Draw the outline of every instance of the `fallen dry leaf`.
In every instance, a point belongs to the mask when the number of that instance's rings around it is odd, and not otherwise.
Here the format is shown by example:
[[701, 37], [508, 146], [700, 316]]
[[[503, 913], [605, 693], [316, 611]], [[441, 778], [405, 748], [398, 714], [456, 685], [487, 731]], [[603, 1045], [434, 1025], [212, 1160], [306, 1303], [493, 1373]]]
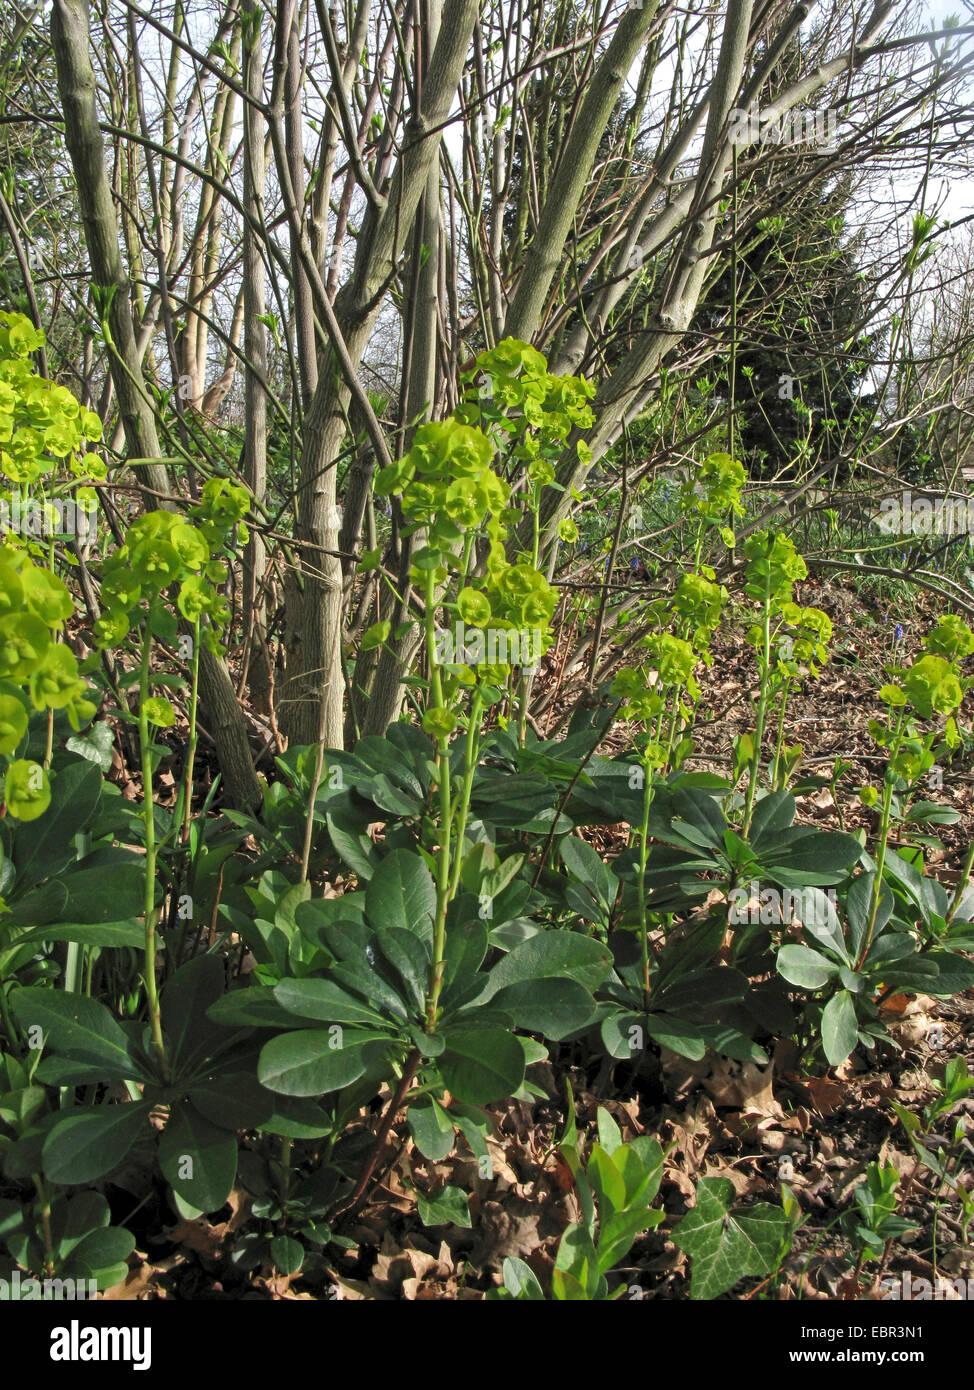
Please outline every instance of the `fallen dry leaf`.
[[740, 1062], [724, 1057], [715, 1057], [709, 1076], [702, 1077], [702, 1083], [718, 1107], [740, 1110], [746, 1114], [785, 1119], [785, 1114], [773, 1094], [773, 1082], [774, 1062], [762, 1067], [752, 1062]]

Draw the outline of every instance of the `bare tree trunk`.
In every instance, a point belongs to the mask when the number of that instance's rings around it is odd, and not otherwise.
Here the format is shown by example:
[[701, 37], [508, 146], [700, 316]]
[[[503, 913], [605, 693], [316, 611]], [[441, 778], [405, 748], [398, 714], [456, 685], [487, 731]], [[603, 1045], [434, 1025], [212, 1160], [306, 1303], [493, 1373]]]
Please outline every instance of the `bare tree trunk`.
[[[301, 52], [298, 7], [294, 0], [279, 6], [278, 62], [285, 64], [285, 122], [288, 163], [292, 192], [298, 217], [303, 226], [306, 216], [304, 154], [303, 141]], [[297, 355], [301, 380], [303, 405], [306, 410], [313, 398], [317, 380], [317, 347], [312, 294], [308, 274], [301, 261], [298, 236], [292, 227], [291, 236], [291, 273]]]
[[[51, 38], [57, 68], [59, 92], [65, 119], [65, 138], [80, 196], [80, 209], [94, 284], [113, 294], [107, 320], [115, 350], [110, 352], [110, 366], [126, 447], [133, 458], [150, 459], [160, 457], [153, 413], [142, 383], [142, 373], [133, 326], [129, 283], [120, 252], [118, 222], [105, 169], [102, 139], [95, 102], [95, 76], [90, 62], [88, 15], [85, 0], [56, 0], [51, 13]], [[140, 482], [163, 495], [170, 491], [166, 468], [158, 462], [132, 465]]]
[[[410, 449], [417, 425], [429, 419], [436, 399], [439, 291], [440, 201], [440, 183], [438, 163], [433, 162], [426, 182], [415, 230], [406, 301], [407, 325], [404, 377], [405, 391], [401, 412], [404, 451]], [[403, 676], [407, 674], [422, 642], [422, 629], [417, 624], [399, 640], [390, 641], [377, 650], [375, 669], [360, 721], [363, 734], [382, 734], [399, 715], [403, 698]], [[395, 599], [383, 590], [384, 605], [380, 609], [380, 618], [390, 620], [393, 633], [409, 618], [410, 569], [414, 550], [424, 543], [420, 533], [401, 541], [398, 568], [398, 593]], [[424, 43], [434, 44], [439, 27], [440, 11], [438, 0], [430, 0], [422, 34]], [[421, 94], [421, 78], [425, 62], [418, 62]]]
[[[260, 319], [265, 313], [265, 268], [255, 228], [263, 225], [263, 203], [266, 179], [263, 122], [256, 105], [247, 104], [244, 111], [243, 238], [244, 336], [246, 364], [245, 387], [245, 477], [256, 502], [263, 503], [266, 493], [267, 465], [267, 399], [265, 386], [268, 368], [265, 324]], [[267, 712], [271, 681], [264, 635], [266, 628], [266, 604], [263, 591], [267, 552], [262, 535], [253, 527], [243, 558], [243, 629], [250, 636], [249, 665], [251, 698], [257, 708]], [[263, 100], [263, 62], [260, 29], [261, 10], [257, 8], [244, 12], [244, 74], [247, 92], [256, 104]]]
[[[200, 412], [205, 412], [206, 383], [209, 335], [208, 318], [218, 271], [219, 252], [222, 241], [223, 195], [214, 184], [208, 181], [201, 185], [195, 233], [191, 246], [191, 270], [187, 295], [186, 328], [181, 337], [183, 356], [182, 370], [190, 384], [190, 394], [186, 397]], [[214, 176], [227, 167], [235, 113], [235, 94], [229, 87], [221, 85], [215, 98], [207, 136], [206, 168]], [[239, 60], [240, 30], [236, 15], [238, 0], [228, 0], [224, 8], [221, 29], [233, 26], [227, 40], [232, 64]]]
[[598, 147], [629, 72], [639, 54], [658, 9], [658, 0], [649, 0], [643, 7], [626, 10], [588, 87], [579, 115], [562, 155], [552, 187], [546, 199], [538, 230], [530, 245], [505, 324], [506, 335], [528, 340], [536, 333], [582, 195], [590, 177]]
[[[65, 136], [79, 193], [93, 282], [114, 291], [108, 320], [115, 347], [109, 359], [129, 456], [141, 459], [159, 459], [160, 452], [155, 420], [146, 392], [133, 329], [128, 283], [119, 251], [118, 225], [105, 171], [103, 149], [95, 101], [95, 80], [90, 58], [88, 16], [85, 0], [55, 0], [51, 17], [51, 36], [65, 121]], [[227, 801], [235, 807], [252, 807], [260, 801], [260, 789], [253, 766], [245, 723], [226, 666], [204, 646], [201, 661], [201, 692], [225, 781]], [[166, 470], [160, 463], [135, 464], [142, 483], [164, 495], [170, 490]]]
[[[653, 378], [666, 356], [683, 342], [702, 295], [706, 277], [714, 265], [713, 244], [720, 214], [719, 201], [733, 155], [727, 122], [737, 101], [748, 102], [757, 94], [755, 84], [741, 95], [741, 81], [749, 46], [752, 0], [742, 0], [727, 7], [716, 73], [708, 93], [708, 117], [690, 204], [675, 210], [687, 197], [683, 194], [661, 212], [647, 235], [648, 240], [682, 226], [684, 235], [667, 274], [666, 284], [651, 326], [636, 347], [601, 384], [596, 397], [596, 425], [586, 437], [594, 464], [620, 436], [624, 422], [639, 412], [651, 394]], [[781, 93], [774, 106], [783, 111], [806, 99], [838, 75], [859, 65], [868, 53], [868, 47], [889, 14], [891, 6], [883, 0], [874, 7], [859, 43], [848, 53], [818, 67]], [[558, 522], [568, 514], [571, 488], [581, 486], [591, 464], [580, 464], [571, 447], [557, 481], [566, 491], [549, 493], [542, 503], [542, 523], [548, 544], [553, 543]], [[523, 528], [519, 542], [524, 545], [528, 530]]]
[[[351, 389], [341, 377], [340, 357], [331, 344], [321, 364], [315, 397], [305, 419], [296, 533], [313, 558], [314, 570], [305, 572], [300, 604], [290, 619], [289, 675], [281, 721], [293, 743], [314, 744], [322, 737], [329, 746], [342, 745], [344, 679], [341, 664], [343, 588], [338, 549], [336, 465], [344, 436]], [[353, 276], [335, 299], [335, 312], [349, 360], [357, 369], [381, 307], [381, 293], [395, 271], [440, 147], [442, 126], [450, 114], [479, 7], [478, 0], [447, 0], [424, 87], [422, 106], [406, 128], [406, 140], [385, 198], [372, 193], [359, 235]]]

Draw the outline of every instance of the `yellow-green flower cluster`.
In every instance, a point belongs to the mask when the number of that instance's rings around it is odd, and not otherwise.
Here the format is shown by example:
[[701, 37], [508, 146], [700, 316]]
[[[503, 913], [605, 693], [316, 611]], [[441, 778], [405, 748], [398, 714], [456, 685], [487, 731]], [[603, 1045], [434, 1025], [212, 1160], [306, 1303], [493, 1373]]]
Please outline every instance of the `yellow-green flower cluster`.
[[727, 588], [714, 582], [716, 572], [708, 566], [703, 566], [701, 572], [684, 574], [681, 578], [672, 601], [672, 608], [685, 622], [687, 628], [692, 632], [693, 644], [709, 664], [709, 645], [711, 637], [719, 624], [728, 596]]
[[[34, 565], [26, 552], [8, 540], [0, 546], [0, 753], [8, 757], [16, 752], [28, 732], [29, 710], [64, 710], [75, 731], [94, 714], [96, 706], [87, 698], [87, 688], [79, 673], [77, 660], [69, 647], [55, 640], [73, 609], [70, 592], [55, 575]], [[23, 820], [35, 819], [46, 810], [51, 797], [46, 771], [38, 764], [18, 758], [5, 770], [4, 799], [8, 815]]]
[[[95, 707], [85, 697], [86, 687], [79, 675], [76, 658], [70, 648], [54, 640], [52, 633], [61, 632], [74, 607], [67, 587], [52, 573], [33, 564], [25, 552], [8, 541], [0, 547], [0, 680], [8, 697], [17, 698], [10, 685], [20, 686], [35, 709], [64, 709], [74, 729], [93, 714]], [[6, 707], [7, 720], [17, 726], [17, 716], [11, 705]], [[9, 746], [9, 729], [0, 751], [11, 752], [19, 739]]]
[[537, 457], [547, 443], [565, 440], [573, 428], [589, 429], [595, 420], [589, 402], [595, 394], [594, 384], [584, 378], [550, 373], [544, 356], [534, 348], [516, 339], [505, 339], [494, 348], [480, 354], [467, 378], [468, 387], [457, 415], [464, 423], [479, 425], [487, 422], [516, 437], [515, 457], [530, 460]]
[[790, 539], [780, 533], [758, 532], [746, 540], [744, 549], [747, 565], [746, 594], [761, 604], [769, 597], [773, 612], [780, 611], [781, 605], [791, 602], [794, 582], [807, 578], [807, 567]]
[[[957, 662], [974, 651], [974, 635], [956, 614], [942, 617], [927, 638], [923, 654], [908, 667], [887, 668], [895, 678], [880, 689], [879, 698], [889, 707], [890, 715], [885, 721], [869, 720], [869, 731], [877, 745], [891, 750], [887, 778], [901, 779], [909, 785], [932, 768], [936, 760], [934, 745], [939, 735], [937, 731], [921, 733], [914, 719], [931, 720], [946, 716], [941, 734], [947, 749], [957, 748], [961, 740], [953, 715], [960, 705], [970, 681], [963, 679]], [[859, 793], [866, 806], [875, 804], [879, 797], [874, 788], [864, 787]]]
[[[743, 465], [727, 453], [716, 452], [705, 459], [697, 473], [689, 478], [683, 489], [683, 505], [686, 510], [695, 512], [705, 521], [718, 526], [729, 514], [743, 515], [740, 494], [746, 477]], [[727, 545], [733, 543], [733, 532], [727, 529], [720, 532]]]
[[[509, 562], [506, 551], [508, 531], [503, 519], [511, 490], [491, 467], [495, 446], [480, 428], [452, 419], [423, 426], [417, 431], [409, 454], [379, 472], [374, 487], [378, 496], [400, 492], [403, 514], [410, 528], [425, 527], [427, 544], [414, 556], [413, 583], [421, 583], [429, 571], [439, 585], [460, 568], [460, 558], [474, 534], [485, 533], [489, 543], [484, 575], [477, 587], [465, 583], [457, 599], [462, 620], [478, 628], [494, 627], [539, 632], [542, 652], [550, 642], [548, 628], [558, 597], [539, 570], [526, 561]], [[492, 678], [506, 671], [508, 667], [490, 668]], [[466, 678], [459, 666], [453, 673], [462, 680]]]
[[227, 579], [226, 565], [212, 554], [214, 549], [224, 541], [228, 528], [239, 524], [249, 505], [249, 493], [221, 478], [205, 484], [200, 505], [192, 510], [192, 522], [176, 513], [160, 510], [142, 514], [131, 526], [122, 545], [105, 560], [102, 576], [102, 599], [106, 609], [95, 625], [96, 640], [104, 648], [122, 643], [132, 626], [134, 612], [143, 600], [150, 602], [176, 583], [179, 587], [175, 603], [189, 623], [205, 617], [209, 621], [203, 635], [213, 650], [220, 650], [212, 631], [229, 621], [230, 615], [222, 591]]
[[65, 461], [76, 479], [102, 480], [107, 472], [102, 461], [95, 455], [81, 452], [87, 442], [97, 442], [102, 436], [100, 417], [80, 404], [69, 390], [37, 375], [30, 360], [31, 353], [44, 346], [45, 335], [21, 314], [0, 313], [0, 471], [18, 488], [29, 488]]
[[662, 713], [666, 706], [666, 691], [684, 689], [692, 702], [697, 702], [700, 692], [693, 674], [701, 656], [689, 642], [665, 632], [648, 638], [645, 643], [649, 653], [649, 660], [639, 667], [623, 669], [616, 677], [613, 684], [613, 695], [623, 701], [620, 711], [624, 717], [648, 723]]
[[824, 611], [814, 607], [804, 607], [789, 601], [782, 604], [779, 613], [790, 643], [790, 655], [784, 655], [786, 650], [781, 642], [781, 629], [776, 632], [779, 669], [789, 677], [800, 676], [800, 662], [807, 665], [813, 678], [819, 674], [819, 663], [824, 664], [828, 659], [827, 643], [831, 640], [833, 629], [832, 621]]

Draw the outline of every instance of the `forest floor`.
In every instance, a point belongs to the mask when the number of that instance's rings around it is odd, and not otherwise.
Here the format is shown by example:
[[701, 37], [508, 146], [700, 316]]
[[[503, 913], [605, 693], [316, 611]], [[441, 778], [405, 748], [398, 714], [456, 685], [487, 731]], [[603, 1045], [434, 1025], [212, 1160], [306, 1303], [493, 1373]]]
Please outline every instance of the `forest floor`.
[[[682, 1300], [689, 1296], [688, 1259], [669, 1236], [690, 1205], [700, 1177], [726, 1177], [741, 1203], [779, 1201], [782, 1180], [793, 1190], [806, 1219], [780, 1272], [772, 1281], [744, 1280], [724, 1298], [837, 1300], [890, 1297], [888, 1279], [927, 1280], [934, 1297], [953, 1299], [974, 1287], [974, 1232], [966, 1230], [960, 1205], [917, 1160], [891, 1102], [919, 1115], [952, 1057], [974, 1061], [974, 991], [947, 1001], [895, 994], [885, 1005], [891, 1042], [820, 1073], [799, 1070], [794, 1043], [780, 1043], [766, 1066], [711, 1057], [696, 1065], [664, 1050], [652, 1077], [563, 1045], [528, 1073], [542, 1095], [495, 1106], [490, 1178], [462, 1140], [453, 1155], [437, 1163], [419, 1156], [402, 1121], [391, 1130], [371, 1198], [340, 1231], [349, 1248], [291, 1277], [236, 1271], [228, 1255], [247, 1218], [252, 1199], [241, 1186], [218, 1216], [182, 1221], [145, 1179], [117, 1175], [112, 1204], [117, 1218], [138, 1234], [138, 1254], [127, 1281], [104, 1295], [109, 1299], [479, 1300], [498, 1282], [504, 1256], [521, 1256], [546, 1283], [561, 1232], [580, 1215], [570, 1175], [555, 1146], [564, 1128], [569, 1082], [580, 1133], [605, 1106], [626, 1138], [651, 1134], [668, 1150], [660, 1197], [666, 1220], [637, 1241], [622, 1272], [630, 1298]], [[852, 832], [869, 820], [857, 790], [880, 770], [866, 724], [876, 713], [884, 662], [910, 658], [936, 613], [921, 597], [906, 617], [871, 606], [850, 586], [808, 581], [799, 600], [827, 610], [839, 635], [835, 657], [792, 698], [786, 732], [805, 749], [801, 771], [819, 779], [798, 796], [798, 820]], [[749, 650], [716, 641], [713, 665], [701, 679], [701, 708], [712, 721], [696, 727], [693, 768], [725, 770], [732, 736], [750, 727], [749, 683], [755, 676]], [[839, 1222], [870, 1162], [892, 1163], [901, 1176], [899, 1215], [914, 1224], [876, 1261], [860, 1266]], [[957, 824], [935, 827], [943, 848], [927, 848], [926, 864], [945, 885], [953, 886], [974, 825], [974, 774], [962, 757], [944, 772], [943, 789], [929, 795], [963, 813]], [[471, 1226], [425, 1229], [417, 1216], [415, 1192], [432, 1195], [448, 1184], [470, 1193]], [[971, 1141], [952, 1146], [956, 1120], [974, 1105], [968, 1100], [937, 1132], [968, 1185], [974, 1183]], [[616, 726], [600, 751], [613, 755], [626, 746], [626, 730]], [[623, 847], [598, 829], [590, 837], [600, 849]], [[836, 757], [849, 764], [833, 790], [829, 785]], [[376, 1117], [362, 1114], [363, 1147]], [[962, 722], [972, 722], [969, 693]]]

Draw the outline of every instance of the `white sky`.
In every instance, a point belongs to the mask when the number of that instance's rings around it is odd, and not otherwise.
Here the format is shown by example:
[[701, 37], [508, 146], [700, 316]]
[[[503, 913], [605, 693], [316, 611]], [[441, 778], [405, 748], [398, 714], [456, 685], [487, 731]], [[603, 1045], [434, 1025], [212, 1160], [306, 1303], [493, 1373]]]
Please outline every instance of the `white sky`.
[[[946, 195], [940, 215], [952, 221], [971, 214], [974, 210], [974, 179], [954, 180], [953, 186], [945, 186], [941, 183], [940, 188]], [[927, 0], [927, 12], [931, 21], [935, 24], [941, 23], [950, 16], [955, 16], [962, 22], [968, 22], [974, 18], [974, 7], [969, 2], [966, 6], [961, 0]], [[969, 87], [972, 103], [974, 105], [974, 78]]]

